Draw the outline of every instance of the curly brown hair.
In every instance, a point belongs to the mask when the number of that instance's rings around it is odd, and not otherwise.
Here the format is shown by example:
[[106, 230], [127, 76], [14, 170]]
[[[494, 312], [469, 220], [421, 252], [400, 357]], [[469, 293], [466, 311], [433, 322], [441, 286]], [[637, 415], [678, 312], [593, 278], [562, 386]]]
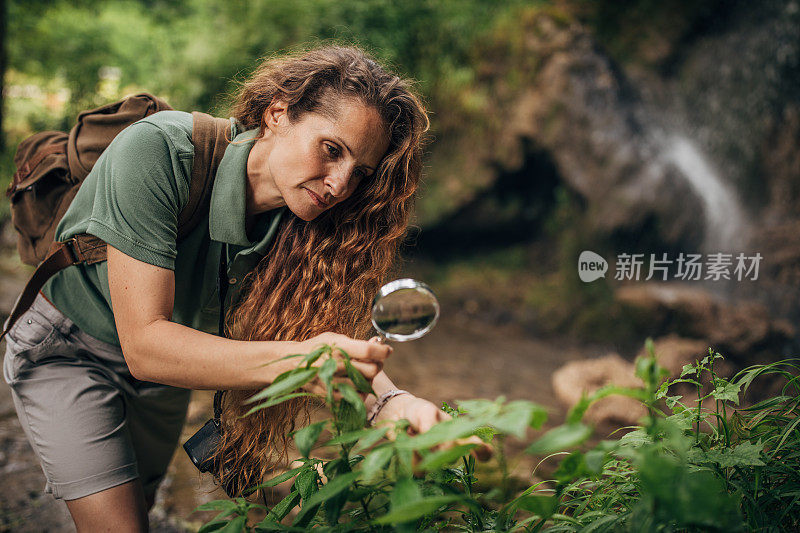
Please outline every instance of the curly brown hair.
[[[308, 112], [335, 113], [337, 100], [343, 97], [355, 98], [379, 112], [391, 140], [373, 179], [362, 181], [351, 196], [308, 223], [288, 212], [283, 218], [276, 238], [264, 259], [244, 280], [244, 299], [228, 314], [228, 336], [244, 340], [304, 340], [327, 331], [364, 338], [369, 330], [369, 308], [372, 297], [384, 281], [406, 231], [421, 171], [422, 145], [429, 123], [425, 108], [409, 82], [391, 73], [360, 49], [353, 47], [327, 46], [296, 55], [267, 59], [243, 84], [234, 105], [234, 117], [248, 129], [259, 128], [263, 136], [265, 112], [276, 98], [286, 102], [291, 122]], [[308, 415], [308, 399], [295, 399], [244, 417], [248, 407], [242, 402], [256, 391], [225, 391], [223, 395], [223, 438], [217, 451], [218, 477], [229, 492], [239, 494], [264, 478], [286, 455], [288, 436], [300, 414]]]

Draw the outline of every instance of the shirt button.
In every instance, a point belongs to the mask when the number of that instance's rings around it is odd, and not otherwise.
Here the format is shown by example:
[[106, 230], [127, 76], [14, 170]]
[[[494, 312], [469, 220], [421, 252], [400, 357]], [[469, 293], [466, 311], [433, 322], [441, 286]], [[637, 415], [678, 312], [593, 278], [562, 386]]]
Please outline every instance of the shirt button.
[[232, 285], [236, 284], [238, 280], [234, 277], [229, 279], [229, 283]]

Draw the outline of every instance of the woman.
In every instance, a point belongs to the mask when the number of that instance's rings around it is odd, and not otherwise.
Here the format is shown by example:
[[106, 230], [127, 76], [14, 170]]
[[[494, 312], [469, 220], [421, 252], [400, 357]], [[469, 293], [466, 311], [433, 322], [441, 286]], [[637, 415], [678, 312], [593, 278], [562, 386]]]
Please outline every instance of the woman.
[[[429, 123], [424, 108], [405, 83], [355, 48], [326, 47], [295, 57], [266, 60], [243, 86], [235, 103], [232, 140], [217, 171], [207, 221], [176, 243], [176, 217], [187, 200], [192, 157], [191, 114], [171, 111], [157, 113], [124, 130], [101, 156], [59, 225], [56, 236], [59, 241], [84, 231], [108, 243], [108, 262], [66, 268], [51, 280], [31, 308], [9, 333], [4, 370], [22, 424], [46, 474], [48, 491], [65, 500], [79, 531], [109, 529], [138, 531], [147, 529], [147, 511], [174, 450], [185, 414], [189, 389], [224, 389], [223, 441], [218, 452], [223, 475], [238, 491], [258, 480], [281, 458], [288, 431], [306, 404], [298, 399], [241, 419], [243, 400], [295, 364], [290, 361], [264, 365], [289, 354], [307, 352], [326, 342], [346, 350], [378, 394], [390, 397], [377, 419], [408, 418], [414, 431], [422, 432], [446, 416], [429, 401], [393, 392], [394, 386], [381, 369], [392, 348], [379, 343], [355, 340], [368, 332], [368, 304], [386, 276], [404, 233], [420, 172], [421, 141]], [[219, 307], [216, 281], [222, 259], [228, 283], [229, 339], [214, 335]]]

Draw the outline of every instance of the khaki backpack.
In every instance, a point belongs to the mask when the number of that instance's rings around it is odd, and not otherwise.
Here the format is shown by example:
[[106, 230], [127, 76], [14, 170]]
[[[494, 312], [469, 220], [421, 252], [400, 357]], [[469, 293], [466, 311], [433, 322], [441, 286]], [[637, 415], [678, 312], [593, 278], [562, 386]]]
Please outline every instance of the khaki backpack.
[[[81, 185], [102, 153], [118, 133], [131, 124], [156, 112], [173, 109], [159, 98], [143, 93], [79, 114], [76, 124], [69, 133], [50, 131], [35, 134], [20, 143], [14, 159], [17, 170], [6, 192], [11, 204], [12, 223], [18, 234], [18, 251], [23, 262], [38, 266], [19, 298], [0, 337], [8, 332], [19, 317], [27, 310], [46, 281], [64, 267], [81, 263], [90, 264], [106, 260], [106, 244], [97, 237], [81, 233], [63, 242], [54, 242], [55, 229]], [[188, 202], [178, 218], [178, 239], [185, 237], [203, 218], [208, 209], [214, 177], [230, 138], [230, 121], [194, 111], [192, 138], [195, 151]]]

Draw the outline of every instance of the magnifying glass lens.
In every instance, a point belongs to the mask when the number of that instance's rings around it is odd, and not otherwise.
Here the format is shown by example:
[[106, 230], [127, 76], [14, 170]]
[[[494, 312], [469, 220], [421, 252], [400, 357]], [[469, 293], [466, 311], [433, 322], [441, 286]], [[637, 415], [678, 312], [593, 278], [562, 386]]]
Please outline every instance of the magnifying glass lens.
[[372, 310], [372, 321], [373, 325], [380, 335], [390, 340], [399, 341], [407, 341], [417, 339], [429, 332], [437, 322], [440, 311], [438, 300], [431, 289], [423, 283], [412, 279], [399, 279], [391, 282], [383, 286], [374, 300]]

